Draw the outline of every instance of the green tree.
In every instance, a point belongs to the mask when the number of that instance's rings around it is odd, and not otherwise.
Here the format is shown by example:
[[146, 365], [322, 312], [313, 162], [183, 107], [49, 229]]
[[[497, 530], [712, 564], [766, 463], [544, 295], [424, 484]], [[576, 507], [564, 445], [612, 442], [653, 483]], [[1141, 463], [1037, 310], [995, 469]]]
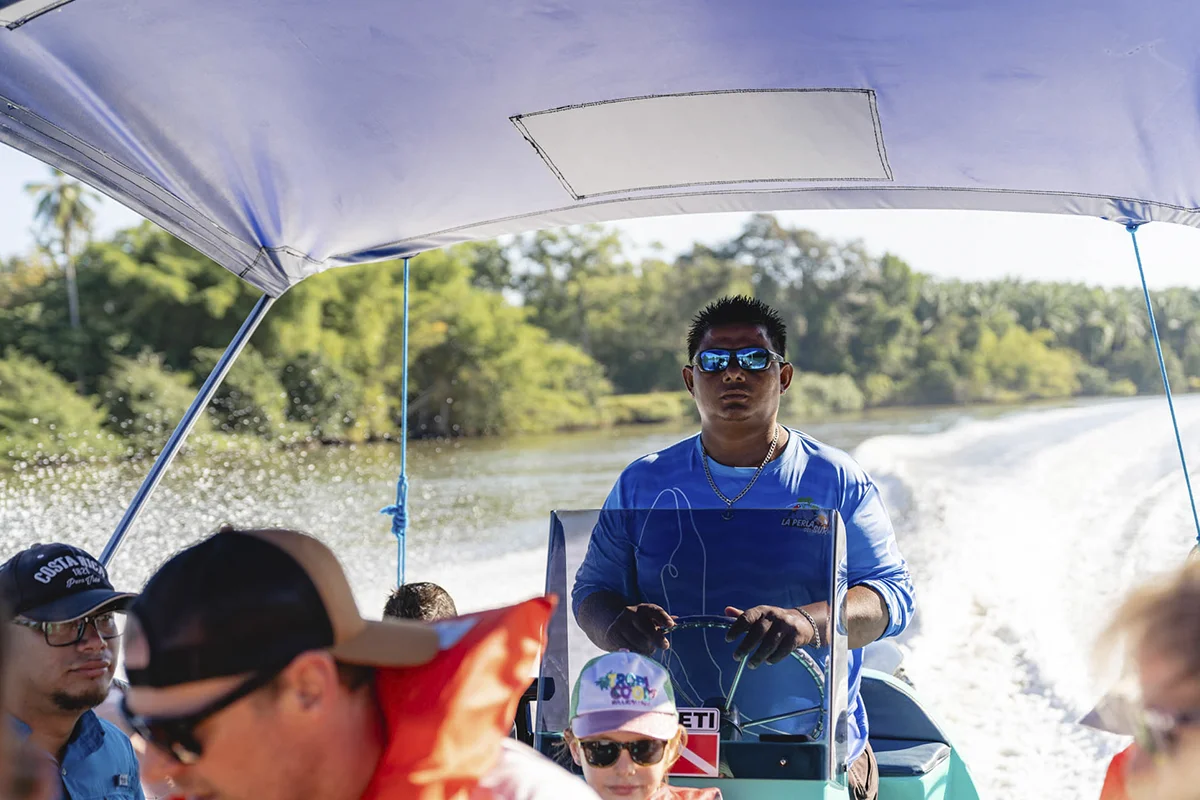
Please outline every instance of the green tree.
[[225, 347], [258, 297], [258, 291], [160, 229], [147, 224], [119, 233], [109, 241], [93, 243], [78, 256], [83, 318], [82, 339], [74, 337], [66, 307], [63, 274], [28, 264], [24, 270], [41, 273], [37, 279], [27, 274], [0, 305], [0, 345], [10, 345], [57, 367], [64, 376], [75, 377], [64, 365], [81, 364], [86, 370], [85, 391], [97, 392], [101, 377], [113, 370], [117, 357], [134, 358], [146, 350], [162, 353], [164, 365], [179, 372], [193, 370], [193, 351], [198, 347]]
[[1000, 336], [988, 328], [983, 333], [975, 356], [979, 369], [977, 374], [985, 380], [974, 388], [975, 399], [1005, 401], [1062, 398], [1074, 395], [1081, 388], [1077, 374], [1078, 355], [1070, 351], [1054, 349], [1049, 346], [1054, 338], [1053, 331], [1044, 328], [1031, 332], [1018, 325], [1012, 325]]
[[[291, 431], [288, 425], [290, 400], [291, 396], [279, 379], [280, 368], [268, 362], [253, 346], [246, 346], [213, 397], [208, 410], [217, 427], [225, 433], [249, 433], [269, 439], [289, 439]], [[199, 347], [194, 353], [199, 373], [206, 374], [212, 371], [223, 352], [220, 348]]]
[[121, 447], [104, 427], [105, 413], [94, 398], [82, 397], [61, 377], [34, 359], [9, 349], [0, 362], [0, 462], [75, 460], [115, 454]]
[[512, 287], [519, 292], [530, 311], [530, 322], [550, 332], [553, 337], [576, 343], [586, 353], [592, 353], [592, 338], [588, 312], [594, 307], [594, 283], [629, 268], [622, 256], [622, 245], [618, 234], [595, 225], [551, 231], [538, 231], [522, 243], [520, 261], [513, 273]]
[[[128, 439], [134, 453], [156, 453], [179, 422], [193, 400], [194, 391], [190, 376], [173, 372], [166, 367], [161, 355], [147, 350], [133, 358], [117, 357], [113, 372], [105, 377], [101, 384], [101, 395], [110, 412], [110, 425]], [[207, 426], [206, 418], [200, 417], [194, 430], [204, 430]]]
[[[65, 274], [71, 328], [78, 333], [81, 326], [75, 258], [80, 250], [90, 239], [94, 213], [91, 204], [99, 199], [99, 195], [57, 169], [52, 169], [50, 181], [26, 183], [24, 189], [35, 198], [35, 230], [40, 245]], [[81, 367], [77, 366], [77, 379], [81, 387], [84, 379]]]

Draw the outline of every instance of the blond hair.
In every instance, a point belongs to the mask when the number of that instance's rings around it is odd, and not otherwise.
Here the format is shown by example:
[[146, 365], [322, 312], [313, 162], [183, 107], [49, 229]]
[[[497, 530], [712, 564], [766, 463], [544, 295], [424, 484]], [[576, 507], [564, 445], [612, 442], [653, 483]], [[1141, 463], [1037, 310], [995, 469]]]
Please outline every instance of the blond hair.
[[1183, 667], [1185, 675], [1200, 677], [1200, 560], [1190, 559], [1182, 568], [1161, 579], [1146, 584], [1134, 590], [1115, 611], [1099, 640], [1097, 651], [1100, 660], [1110, 662], [1114, 654], [1120, 659], [1126, 671], [1132, 660], [1147, 650], [1176, 661]]

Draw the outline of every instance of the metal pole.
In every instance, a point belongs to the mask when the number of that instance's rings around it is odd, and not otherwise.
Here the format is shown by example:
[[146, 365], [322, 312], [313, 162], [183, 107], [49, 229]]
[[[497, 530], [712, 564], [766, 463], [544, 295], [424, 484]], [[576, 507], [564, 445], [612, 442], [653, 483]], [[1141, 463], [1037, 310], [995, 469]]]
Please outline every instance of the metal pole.
[[229, 370], [276, 298], [264, 294], [256, 304], [202, 386], [193, 402], [167, 441], [102, 552], [99, 562], [108, 566], [148, 500]]

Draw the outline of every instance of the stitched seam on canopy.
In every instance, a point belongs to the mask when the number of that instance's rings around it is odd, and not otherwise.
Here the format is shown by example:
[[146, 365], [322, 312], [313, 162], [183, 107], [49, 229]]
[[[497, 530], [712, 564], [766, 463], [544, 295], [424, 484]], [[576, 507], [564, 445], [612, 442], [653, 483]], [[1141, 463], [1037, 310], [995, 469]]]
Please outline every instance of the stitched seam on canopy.
[[887, 156], [886, 149], [883, 137], [882, 124], [878, 114], [877, 100], [875, 90], [868, 90], [868, 99], [872, 116], [874, 129], [876, 137], [876, 142], [877, 152], [880, 158], [881, 165], [889, 181], [895, 180]]
[[807, 182], [877, 182], [880, 178], [868, 177], [835, 177], [825, 178], [803, 177], [782, 177], [704, 181], [639, 186], [585, 194], [577, 193], [562, 171], [524, 125], [523, 119], [585, 108], [684, 97], [705, 97], [718, 95], [783, 93], [802, 94], [856, 93], [865, 95], [869, 105], [876, 145], [876, 153], [887, 181], [894, 179], [883, 148], [881, 124], [878, 114], [873, 89], [840, 87], [842, 88], [789, 88], [737, 89], [646, 95], [569, 105], [541, 111], [514, 115], [509, 118], [572, 197], [577, 200], [623, 194], [627, 192], [744, 184]]
[[74, 1], [72, 0], [58, 0], [58, 2], [54, 2], [10, 23], [5, 26], [8, 30], [14, 30], [49, 12], [57, 9]]
[[[798, 187], [789, 189], [725, 190], [700, 193], [671, 193], [599, 200], [486, 220], [476, 221], [434, 231], [421, 233], [362, 249], [356, 252], [391, 250], [403, 245], [472, 229], [580, 209], [652, 200], [683, 199], [694, 197], [777, 194], [784, 195], [823, 192], [840, 192], [878, 191], [886, 193], [932, 192], [948, 194], [971, 194], [975, 193], [1026, 196], [1072, 198], [1118, 202], [1134, 203], [1150, 207], [1192, 214], [1200, 214], [1200, 208], [1119, 196], [1072, 192], [984, 188], [962, 188], [881, 185], [873, 187], [852, 186], [840, 187]], [[329, 257], [329, 262], [353, 257], [356, 253], [340, 253]]]
[[802, 93], [874, 93], [873, 89], [846, 87], [824, 88], [784, 88], [708, 90], [690, 92], [644, 95], [567, 105], [544, 110], [515, 115], [509, 119], [526, 118], [582, 108], [644, 100], [674, 97], [704, 96], [730, 94]]
[[555, 163], [528, 130], [522, 121], [520, 116], [514, 116], [509, 119], [518, 129], [525, 140], [533, 147], [540, 158], [557, 178], [562, 185], [572, 197], [578, 200], [582, 197], [572, 186]]
[[258, 250], [268, 252], [281, 252], [308, 262], [314, 264], [321, 265], [326, 262], [311, 257], [311, 256], [288, 246], [277, 246], [271, 247], [261, 246]]
[[595, 197], [610, 197], [614, 194], [624, 194], [630, 192], [654, 192], [664, 190], [668, 188], [684, 188], [710, 186], [734, 186], [754, 184], [796, 184], [801, 180], [808, 184], [847, 184], [852, 181], [858, 184], [868, 182], [879, 182], [879, 178], [740, 178], [736, 180], [720, 181], [693, 181], [688, 184], [663, 184], [659, 186], [640, 186], [633, 188], [622, 188], [608, 192], [594, 192], [590, 194], [581, 194], [580, 199], [584, 200]]
[[[105, 187], [132, 204], [135, 211], [161, 227], [225, 269], [235, 273], [246, 261], [243, 251], [231, 246], [230, 242], [208, 236], [192, 215], [174, 214], [142, 199], [121, 186], [127, 183], [140, 188], [115, 173], [102, 173], [90, 167], [90, 163], [71, 161], [35, 142], [6, 126], [0, 125], [0, 142], [6, 141], [20, 151], [28, 154], [76, 178], [86, 178], [91, 185]], [[201, 221], [210, 222], [205, 216]], [[27, 144], [21, 148], [17, 143]]]
[[[244, 277], [247, 270], [238, 271], [246, 262], [245, 253], [227, 241], [207, 235], [203, 226], [191, 214], [169, 213], [175, 209], [169, 207], [165, 209], [143, 199], [125, 189], [123, 184], [131, 185], [136, 190], [144, 190], [140, 185], [115, 172], [102, 173], [91, 167], [92, 162], [72, 161], [4, 125], [0, 125], [0, 142], [7, 141], [16, 148], [78, 179], [84, 176], [92, 180], [92, 185], [105, 187], [132, 204], [134, 210], [213, 261], [219, 266], [240, 277]], [[266, 293], [276, 297], [275, 289], [269, 289], [253, 281], [248, 281]], [[206, 217], [200, 220], [214, 228], [221, 228]], [[20, 147], [13, 143], [25, 143], [29, 148]], [[241, 241], [231, 236], [236, 245]], [[153, 197], [155, 193], [145, 192]]]
[[239, 279], [244, 279], [251, 272], [257, 270], [265, 256], [264, 248], [260, 248], [254, 260], [252, 261], [240, 271], [236, 273], [236, 274]]
[[[273, 267], [277, 266], [275, 262], [269, 258], [269, 248], [260, 247], [255, 258], [242, 272], [238, 273], [238, 278], [243, 278], [252, 271], [256, 271], [264, 266]], [[290, 282], [284, 274], [285, 282]]]
[[[243, 269], [235, 274], [240, 278], [245, 279], [246, 275], [268, 264], [273, 267], [278, 266], [274, 260], [268, 258], [269, 253], [283, 253], [319, 267], [324, 266], [325, 262], [314, 259], [306, 254], [286, 246], [268, 247], [260, 246], [253, 261]], [[284, 273], [285, 282], [292, 286], [290, 278]]]
[[[161, 214], [168, 209], [196, 224], [197, 220], [230, 240], [238, 242], [239, 238], [215, 221], [146, 175], [81, 140], [32, 111], [0, 95], [0, 118], [10, 119], [18, 127], [2, 126], [15, 138], [19, 138], [35, 148], [52, 154], [63, 162], [77, 167], [97, 180], [102, 185], [110, 184], [109, 175], [130, 184], [147, 195], [163, 202], [163, 207], [155, 209]], [[52, 150], [21, 132], [22, 129], [29, 129], [72, 152], [78, 154], [78, 158], [70, 159], [62, 153]], [[232, 251], [245, 259], [244, 255], [221, 240], [205, 237], [202, 228], [197, 224], [195, 235]], [[13, 114], [12, 110], [18, 110], [58, 136], [27, 124]], [[128, 194], [122, 193], [129, 200]]]
[[[288, 246], [256, 247], [254, 257], [248, 264], [244, 252], [229, 242], [249, 245], [210, 218], [144, 174], [80, 140], [29, 109], [0, 96], [0, 130], [4, 135], [26, 143], [29, 149], [15, 148], [27, 152], [34, 150], [52, 157], [57, 167], [71, 167], [89, 177], [95, 184], [115, 191], [124, 199], [146, 207], [148, 214], [164, 217], [164, 227], [176, 227], [179, 231], [172, 234], [192, 245], [223, 267], [242, 279], [261, 266], [267, 252], [281, 252], [319, 267], [326, 263]], [[30, 130], [76, 155], [75, 159], [52, 149], [23, 133], [23, 129]], [[139, 199], [120, 185], [124, 183], [154, 200], [162, 201], [160, 206]], [[45, 127], [46, 131], [23, 122], [13, 111], [19, 111]], [[206, 226], [225, 236], [217, 238], [207, 235]], [[292, 281], [284, 274], [284, 284]], [[3, 124], [6, 119], [11, 121], [11, 125]]]
[[783, 184], [797, 182], [817, 183], [878, 182], [882, 179], [867, 177], [841, 177], [821, 178], [799, 177], [777, 177], [773, 178], [738, 179], [711, 181], [697, 181], [685, 183], [656, 185], [633, 187], [581, 195], [574, 195], [578, 199], [583, 200], [643, 191], [659, 191], [667, 189], [681, 189], [697, 187], [774, 183]]

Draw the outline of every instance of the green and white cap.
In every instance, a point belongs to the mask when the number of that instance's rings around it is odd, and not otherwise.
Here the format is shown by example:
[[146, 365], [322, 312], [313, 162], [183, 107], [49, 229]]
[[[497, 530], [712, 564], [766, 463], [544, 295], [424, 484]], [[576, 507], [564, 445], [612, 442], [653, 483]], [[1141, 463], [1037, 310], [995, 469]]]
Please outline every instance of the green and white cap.
[[571, 728], [576, 737], [585, 738], [618, 731], [636, 733], [668, 741], [675, 735], [679, 723], [671, 679], [665, 668], [656, 661], [629, 651], [619, 651], [594, 658], [585, 664], [573, 689], [570, 708]]

